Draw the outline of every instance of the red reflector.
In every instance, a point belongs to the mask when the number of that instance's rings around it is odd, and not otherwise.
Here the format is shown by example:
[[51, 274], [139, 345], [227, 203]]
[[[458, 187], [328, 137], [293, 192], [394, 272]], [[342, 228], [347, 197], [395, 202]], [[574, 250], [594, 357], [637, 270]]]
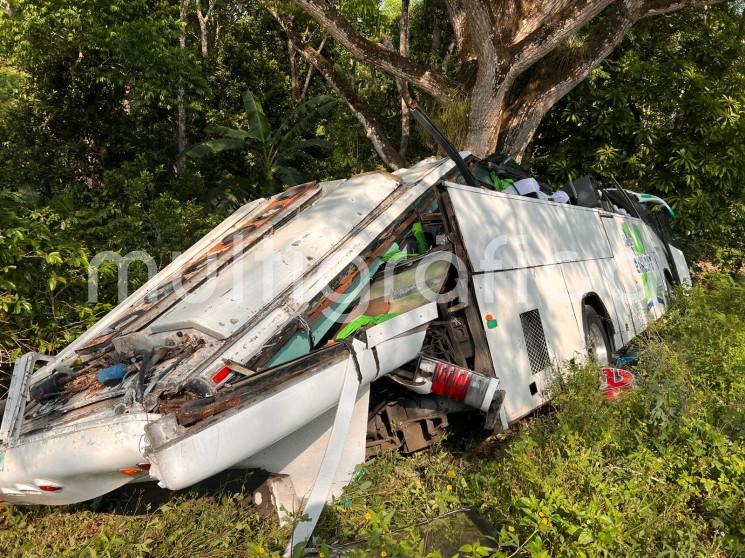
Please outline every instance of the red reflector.
[[225, 367], [223, 368], [213, 375], [212, 380], [215, 384], [219, 384], [221, 382], [229, 375], [231, 371], [229, 367]]
[[446, 397], [460, 402], [464, 401], [471, 378], [471, 372], [446, 363], [438, 362], [436, 366], [431, 389], [432, 393]]
[[138, 463], [137, 466], [138, 467], [144, 471], [149, 471], [151, 467], [151, 464], [146, 462], [142, 462], [144, 463]]
[[41, 490], [47, 492], [56, 492], [62, 490], [62, 486], [54, 485], [41, 485], [37, 487]]

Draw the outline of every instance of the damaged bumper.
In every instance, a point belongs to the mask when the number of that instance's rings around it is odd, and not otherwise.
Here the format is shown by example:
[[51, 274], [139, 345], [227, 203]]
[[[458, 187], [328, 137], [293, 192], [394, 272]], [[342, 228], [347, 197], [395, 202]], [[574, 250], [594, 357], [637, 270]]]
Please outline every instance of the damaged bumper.
[[146, 425], [159, 417], [141, 413], [137, 414], [114, 415], [77, 424], [75, 423], [27, 436], [17, 445], [0, 450], [0, 501], [5, 503], [57, 505], [71, 504], [100, 496], [134, 480], [148, 479], [148, 466], [142, 452], [143, 433]]

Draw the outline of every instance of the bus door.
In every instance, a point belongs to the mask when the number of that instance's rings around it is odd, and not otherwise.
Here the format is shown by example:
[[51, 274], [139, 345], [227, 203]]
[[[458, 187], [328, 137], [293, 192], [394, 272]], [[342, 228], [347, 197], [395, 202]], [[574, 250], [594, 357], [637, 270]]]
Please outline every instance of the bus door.
[[608, 273], [608, 280], [616, 293], [616, 306], [619, 316], [623, 341], [627, 343], [632, 338], [646, 329], [650, 315], [654, 310], [653, 299], [651, 294], [654, 290], [655, 276], [652, 258], [646, 254], [646, 243], [640, 228], [642, 223], [639, 219], [625, 217], [617, 214], [604, 213], [602, 221], [614, 255], [615, 268]]

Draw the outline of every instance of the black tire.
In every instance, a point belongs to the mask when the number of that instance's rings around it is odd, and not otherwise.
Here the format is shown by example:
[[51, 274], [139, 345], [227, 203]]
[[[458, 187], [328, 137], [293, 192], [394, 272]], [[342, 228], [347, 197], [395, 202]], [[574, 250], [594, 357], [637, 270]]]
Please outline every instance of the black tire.
[[591, 359], [603, 366], [610, 364], [613, 351], [613, 346], [603, 319], [593, 307], [589, 305], [583, 305], [583, 323], [586, 347]]

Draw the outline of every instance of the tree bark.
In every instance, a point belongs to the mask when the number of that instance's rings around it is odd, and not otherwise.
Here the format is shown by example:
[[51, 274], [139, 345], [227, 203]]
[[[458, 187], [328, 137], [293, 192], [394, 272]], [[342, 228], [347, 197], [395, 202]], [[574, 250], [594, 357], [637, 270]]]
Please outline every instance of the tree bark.
[[470, 30], [468, 24], [465, 6], [463, 0], [446, 0], [446, 5], [449, 17], [455, 38], [456, 50], [462, 60], [467, 61], [476, 59], [475, 51], [472, 45]]
[[[405, 159], [408, 147], [411, 129], [410, 122], [410, 111], [404, 99], [408, 94], [408, 85], [405, 80], [399, 79], [400, 87], [402, 92], [402, 96], [400, 101], [401, 109], [401, 136], [399, 150], [401, 158]], [[400, 22], [399, 39], [399, 52], [402, 57], [408, 58], [409, 54], [409, 0], [402, 0], [402, 10]]]
[[507, 91], [504, 78], [496, 64], [489, 64], [479, 63], [476, 80], [470, 96], [468, 132], [466, 136], [464, 148], [477, 156], [482, 157], [492, 152], [498, 138], [500, 119]]
[[301, 99], [301, 92], [296, 57], [297, 53], [289, 37], [288, 37], [287, 41], [290, 70], [291, 93], [293, 98], [297, 100]]
[[394, 170], [407, 166], [406, 161], [402, 158], [385, 133], [375, 117], [355, 91], [336, 71], [330, 62], [306, 42], [302, 40], [295, 30], [292, 21], [288, 18], [280, 14], [263, 0], [266, 9], [280, 25], [299, 54], [305, 58], [324, 78], [332, 89], [338, 94], [364, 129], [366, 136], [370, 141], [381, 160], [390, 168]]
[[[309, 64], [305, 80], [301, 94], [300, 99], [305, 99], [311, 82], [312, 74], [313, 76], [314, 66], [311, 64]], [[328, 36], [324, 35], [321, 41], [319, 46], [316, 50], [319, 55], [322, 53], [327, 37]]]
[[[555, 103], [577, 85], [603, 60], [610, 55], [635, 22], [642, 18], [666, 14], [686, 7], [717, 4], [723, 0], [445, 0], [458, 56], [462, 66], [458, 84], [445, 77], [448, 59], [443, 61], [441, 74], [412, 61], [407, 55], [366, 39], [325, 0], [293, 0], [356, 59], [385, 71], [401, 83], [407, 83], [429, 94], [442, 103], [468, 102], [468, 129], [464, 146], [477, 156], [487, 155], [499, 146], [509, 154], [521, 155], [531, 140], [540, 121]], [[574, 38], [585, 45], [565, 62], [565, 51], [572, 51], [567, 41]]]
[[[541, 17], [523, 19], [515, 35], [508, 44], [504, 43], [509, 49], [512, 54], [512, 61], [509, 74], [513, 79], [546, 55], [557, 48], [563, 41], [572, 36], [613, 2], [615, 0], [548, 0], [548, 4], [554, 4], [554, 8], [547, 13], [539, 10]], [[531, 28], [535, 29], [528, 33]]]
[[[187, 146], [186, 114], [185, 99], [185, 90], [182, 82], [178, 85], [177, 98], [177, 139], [179, 155], [176, 161], [176, 173], [181, 172], [183, 166], [184, 158], [180, 156], [183, 153]], [[179, 20], [181, 27], [179, 38], [179, 47], [182, 53], [186, 50], [186, 36], [187, 8], [188, 0], [180, 0], [179, 11]]]
[[200, 0], [195, 0], [196, 12], [200, 30], [200, 40], [201, 52], [203, 59], [207, 60], [209, 52], [209, 43], [208, 39], [209, 35], [209, 23], [215, 3], [215, 0], [208, 0], [208, 5], [206, 14], [202, 13]]

